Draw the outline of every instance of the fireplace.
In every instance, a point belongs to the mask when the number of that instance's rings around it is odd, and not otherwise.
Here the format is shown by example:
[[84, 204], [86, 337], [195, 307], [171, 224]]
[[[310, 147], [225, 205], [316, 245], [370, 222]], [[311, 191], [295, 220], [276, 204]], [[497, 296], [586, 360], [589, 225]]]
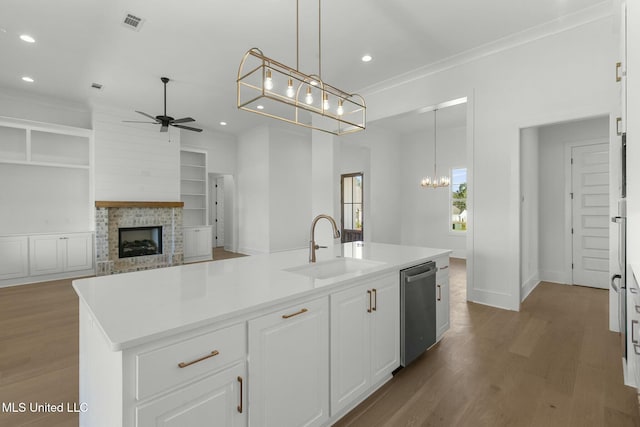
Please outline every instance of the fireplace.
[[118, 228], [118, 248], [119, 258], [124, 258], [153, 255], [158, 255], [163, 253], [162, 246], [162, 226], [147, 226], [141, 227]]

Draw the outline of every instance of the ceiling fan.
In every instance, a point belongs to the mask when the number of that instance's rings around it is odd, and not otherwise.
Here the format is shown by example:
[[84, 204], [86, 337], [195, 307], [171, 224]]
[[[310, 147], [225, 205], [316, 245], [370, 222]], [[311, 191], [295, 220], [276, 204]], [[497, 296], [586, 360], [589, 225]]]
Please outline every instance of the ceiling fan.
[[142, 123], [161, 124], [160, 132], [168, 132], [168, 126], [173, 126], [182, 129], [198, 132], [202, 132], [202, 129], [181, 125], [181, 123], [193, 122], [195, 119], [188, 117], [177, 119], [172, 118], [174, 117], [167, 116], [166, 109], [166, 86], [170, 79], [166, 77], [160, 77], [164, 85], [164, 114], [153, 117], [153, 116], [144, 112], [135, 110], [136, 112], [155, 121], [152, 122], [130, 121], [125, 121], [123, 122], [138, 123]]

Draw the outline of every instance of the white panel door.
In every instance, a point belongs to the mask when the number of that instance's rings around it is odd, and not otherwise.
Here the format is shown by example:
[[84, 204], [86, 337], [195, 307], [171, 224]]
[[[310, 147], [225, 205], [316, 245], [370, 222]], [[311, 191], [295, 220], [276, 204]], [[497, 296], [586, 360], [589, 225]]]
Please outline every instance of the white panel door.
[[4, 237], [0, 238], [0, 258], [2, 261], [0, 264], [0, 280], [5, 279], [24, 277], [28, 275], [28, 238], [25, 236], [19, 236], [15, 237]]
[[216, 212], [216, 216], [214, 232], [216, 238], [215, 242], [215, 247], [224, 247], [224, 177], [218, 177], [216, 181], [216, 207], [215, 205]]
[[249, 416], [252, 427], [308, 427], [325, 425], [329, 417], [329, 317], [328, 297], [305, 302], [252, 320], [248, 322], [249, 332]]
[[573, 255], [573, 284], [608, 289], [609, 261], [609, 147], [607, 143], [572, 147], [572, 185], [573, 199], [572, 203]]
[[384, 281], [373, 283], [373, 306], [374, 312], [371, 318], [371, 355], [372, 383], [376, 383], [382, 380], [400, 365], [399, 357], [400, 350], [399, 321], [400, 317], [399, 288], [397, 276]]
[[331, 408], [332, 416], [347, 406], [356, 398], [368, 389], [371, 383], [370, 372], [370, 353], [371, 349], [370, 340], [370, 321], [371, 313], [367, 286], [358, 286], [353, 288], [331, 295]]
[[65, 241], [64, 236], [58, 235], [43, 235], [39, 236], [30, 236], [29, 240], [30, 252], [30, 275], [40, 275], [64, 272], [64, 253]]

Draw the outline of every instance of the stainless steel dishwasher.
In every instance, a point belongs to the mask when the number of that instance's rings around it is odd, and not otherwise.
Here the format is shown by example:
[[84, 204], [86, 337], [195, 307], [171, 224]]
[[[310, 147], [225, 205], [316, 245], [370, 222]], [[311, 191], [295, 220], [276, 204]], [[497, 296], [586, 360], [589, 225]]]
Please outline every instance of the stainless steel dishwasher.
[[400, 279], [401, 351], [401, 365], [405, 367], [436, 342], [436, 263], [431, 261], [426, 263], [405, 269], [400, 271]]

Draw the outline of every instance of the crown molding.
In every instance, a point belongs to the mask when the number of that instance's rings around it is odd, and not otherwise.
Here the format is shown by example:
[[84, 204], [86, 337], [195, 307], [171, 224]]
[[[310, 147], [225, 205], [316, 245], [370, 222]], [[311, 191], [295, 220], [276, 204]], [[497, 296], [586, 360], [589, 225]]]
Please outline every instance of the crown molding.
[[595, 5], [545, 23], [463, 52], [379, 82], [357, 91], [365, 97], [409, 83], [413, 81], [451, 69], [508, 50], [594, 22], [608, 18], [614, 15], [614, 9], [612, 0], [605, 0]]

